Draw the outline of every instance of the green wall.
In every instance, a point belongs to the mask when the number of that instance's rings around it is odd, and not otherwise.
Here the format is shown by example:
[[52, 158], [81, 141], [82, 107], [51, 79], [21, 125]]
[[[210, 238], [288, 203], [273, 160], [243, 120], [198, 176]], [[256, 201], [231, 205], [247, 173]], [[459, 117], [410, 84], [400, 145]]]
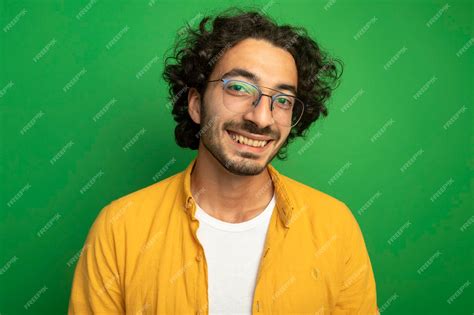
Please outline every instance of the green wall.
[[[363, 231], [377, 281], [378, 302], [383, 314], [471, 314], [474, 310], [472, 281], [474, 220], [472, 200], [473, 148], [473, 2], [469, 1], [279, 1], [254, 1], [254, 7], [264, 10], [281, 22], [305, 26], [322, 46], [345, 63], [343, 81], [329, 105], [330, 115], [314, 125], [305, 141], [301, 139], [291, 144], [288, 161], [274, 161], [273, 165], [283, 173], [346, 202], [358, 220]], [[88, 230], [101, 208], [114, 199], [154, 183], [154, 177], [165, 165], [169, 166], [159, 180], [181, 171], [195, 155], [194, 151], [180, 149], [174, 142], [174, 124], [167, 106], [167, 87], [161, 78], [163, 59], [178, 32], [188, 20], [194, 26], [202, 16], [237, 3], [233, 1], [2, 1], [0, 7], [0, 39], [1, 183], [0, 314], [62, 314], [66, 312], [76, 257], [85, 240]], [[252, 2], [240, 1], [245, 6]]]

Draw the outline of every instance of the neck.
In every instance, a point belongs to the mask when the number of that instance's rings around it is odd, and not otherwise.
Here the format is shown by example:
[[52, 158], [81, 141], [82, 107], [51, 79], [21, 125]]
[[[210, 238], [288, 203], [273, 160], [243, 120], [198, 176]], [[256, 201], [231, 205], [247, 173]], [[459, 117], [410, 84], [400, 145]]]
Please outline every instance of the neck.
[[199, 150], [194, 167], [191, 173], [191, 191], [198, 204], [206, 213], [223, 221], [233, 223], [244, 222], [256, 216], [264, 210], [270, 201], [273, 195], [273, 185], [271, 181], [271, 177], [267, 168], [262, 173], [252, 176], [242, 176], [231, 173], [226, 169], [206, 150]]

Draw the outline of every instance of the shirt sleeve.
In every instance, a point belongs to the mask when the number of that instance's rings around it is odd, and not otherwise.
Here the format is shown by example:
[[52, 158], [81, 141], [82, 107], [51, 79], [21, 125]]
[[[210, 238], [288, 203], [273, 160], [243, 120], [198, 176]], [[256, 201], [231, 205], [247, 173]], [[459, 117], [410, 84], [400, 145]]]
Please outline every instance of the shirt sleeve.
[[347, 238], [343, 249], [344, 263], [344, 269], [340, 292], [336, 305], [334, 315], [375, 315], [379, 314], [376, 295], [376, 285], [371, 263], [362, 233], [360, 228], [355, 218], [349, 208], [345, 206], [349, 216], [349, 222], [346, 226], [347, 232]]
[[87, 238], [75, 270], [68, 310], [68, 315], [77, 314], [124, 314], [124, 305], [117, 262], [112, 226], [111, 222], [108, 218], [111, 205], [109, 204], [101, 210], [89, 231]]

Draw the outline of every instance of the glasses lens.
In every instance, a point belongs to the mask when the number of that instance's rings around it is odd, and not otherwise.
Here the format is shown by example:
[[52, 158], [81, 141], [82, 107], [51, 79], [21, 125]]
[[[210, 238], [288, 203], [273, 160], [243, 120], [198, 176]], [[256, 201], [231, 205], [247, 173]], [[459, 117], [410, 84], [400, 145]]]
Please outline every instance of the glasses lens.
[[[259, 94], [259, 90], [253, 85], [243, 81], [237, 80], [229, 80], [224, 85], [223, 102], [225, 107], [232, 112], [237, 113], [246, 113], [253, 110], [255, 102], [258, 100]], [[273, 119], [278, 124], [287, 127], [293, 127], [299, 122], [303, 114], [304, 108], [304, 103], [295, 97], [290, 95], [279, 95], [274, 99], [273, 106]]]
[[296, 125], [300, 120], [303, 114], [304, 108], [304, 103], [296, 97], [288, 95], [281, 95], [276, 97], [273, 103], [273, 115], [275, 122], [283, 126], [288, 127], [292, 127]]
[[252, 85], [242, 81], [236, 80], [228, 80], [224, 86], [224, 104], [226, 108], [235, 113], [244, 113], [250, 111], [252, 107], [253, 102], [258, 98], [259, 93], [257, 89]]

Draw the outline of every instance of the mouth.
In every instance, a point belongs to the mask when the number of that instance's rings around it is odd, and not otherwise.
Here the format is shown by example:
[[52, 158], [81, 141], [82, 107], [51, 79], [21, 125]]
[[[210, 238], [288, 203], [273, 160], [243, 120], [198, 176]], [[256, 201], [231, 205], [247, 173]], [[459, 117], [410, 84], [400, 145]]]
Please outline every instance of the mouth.
[[258, 140], [247, 137], [244, 136], [236, 132], [228, 130], [226, 130], [226, 132], [229, 136], [230, 140], [240, 149], [241, 149], [253, 152], [261, 152], [265, 151], [274, 140], [273, 139], [263, 140]]

